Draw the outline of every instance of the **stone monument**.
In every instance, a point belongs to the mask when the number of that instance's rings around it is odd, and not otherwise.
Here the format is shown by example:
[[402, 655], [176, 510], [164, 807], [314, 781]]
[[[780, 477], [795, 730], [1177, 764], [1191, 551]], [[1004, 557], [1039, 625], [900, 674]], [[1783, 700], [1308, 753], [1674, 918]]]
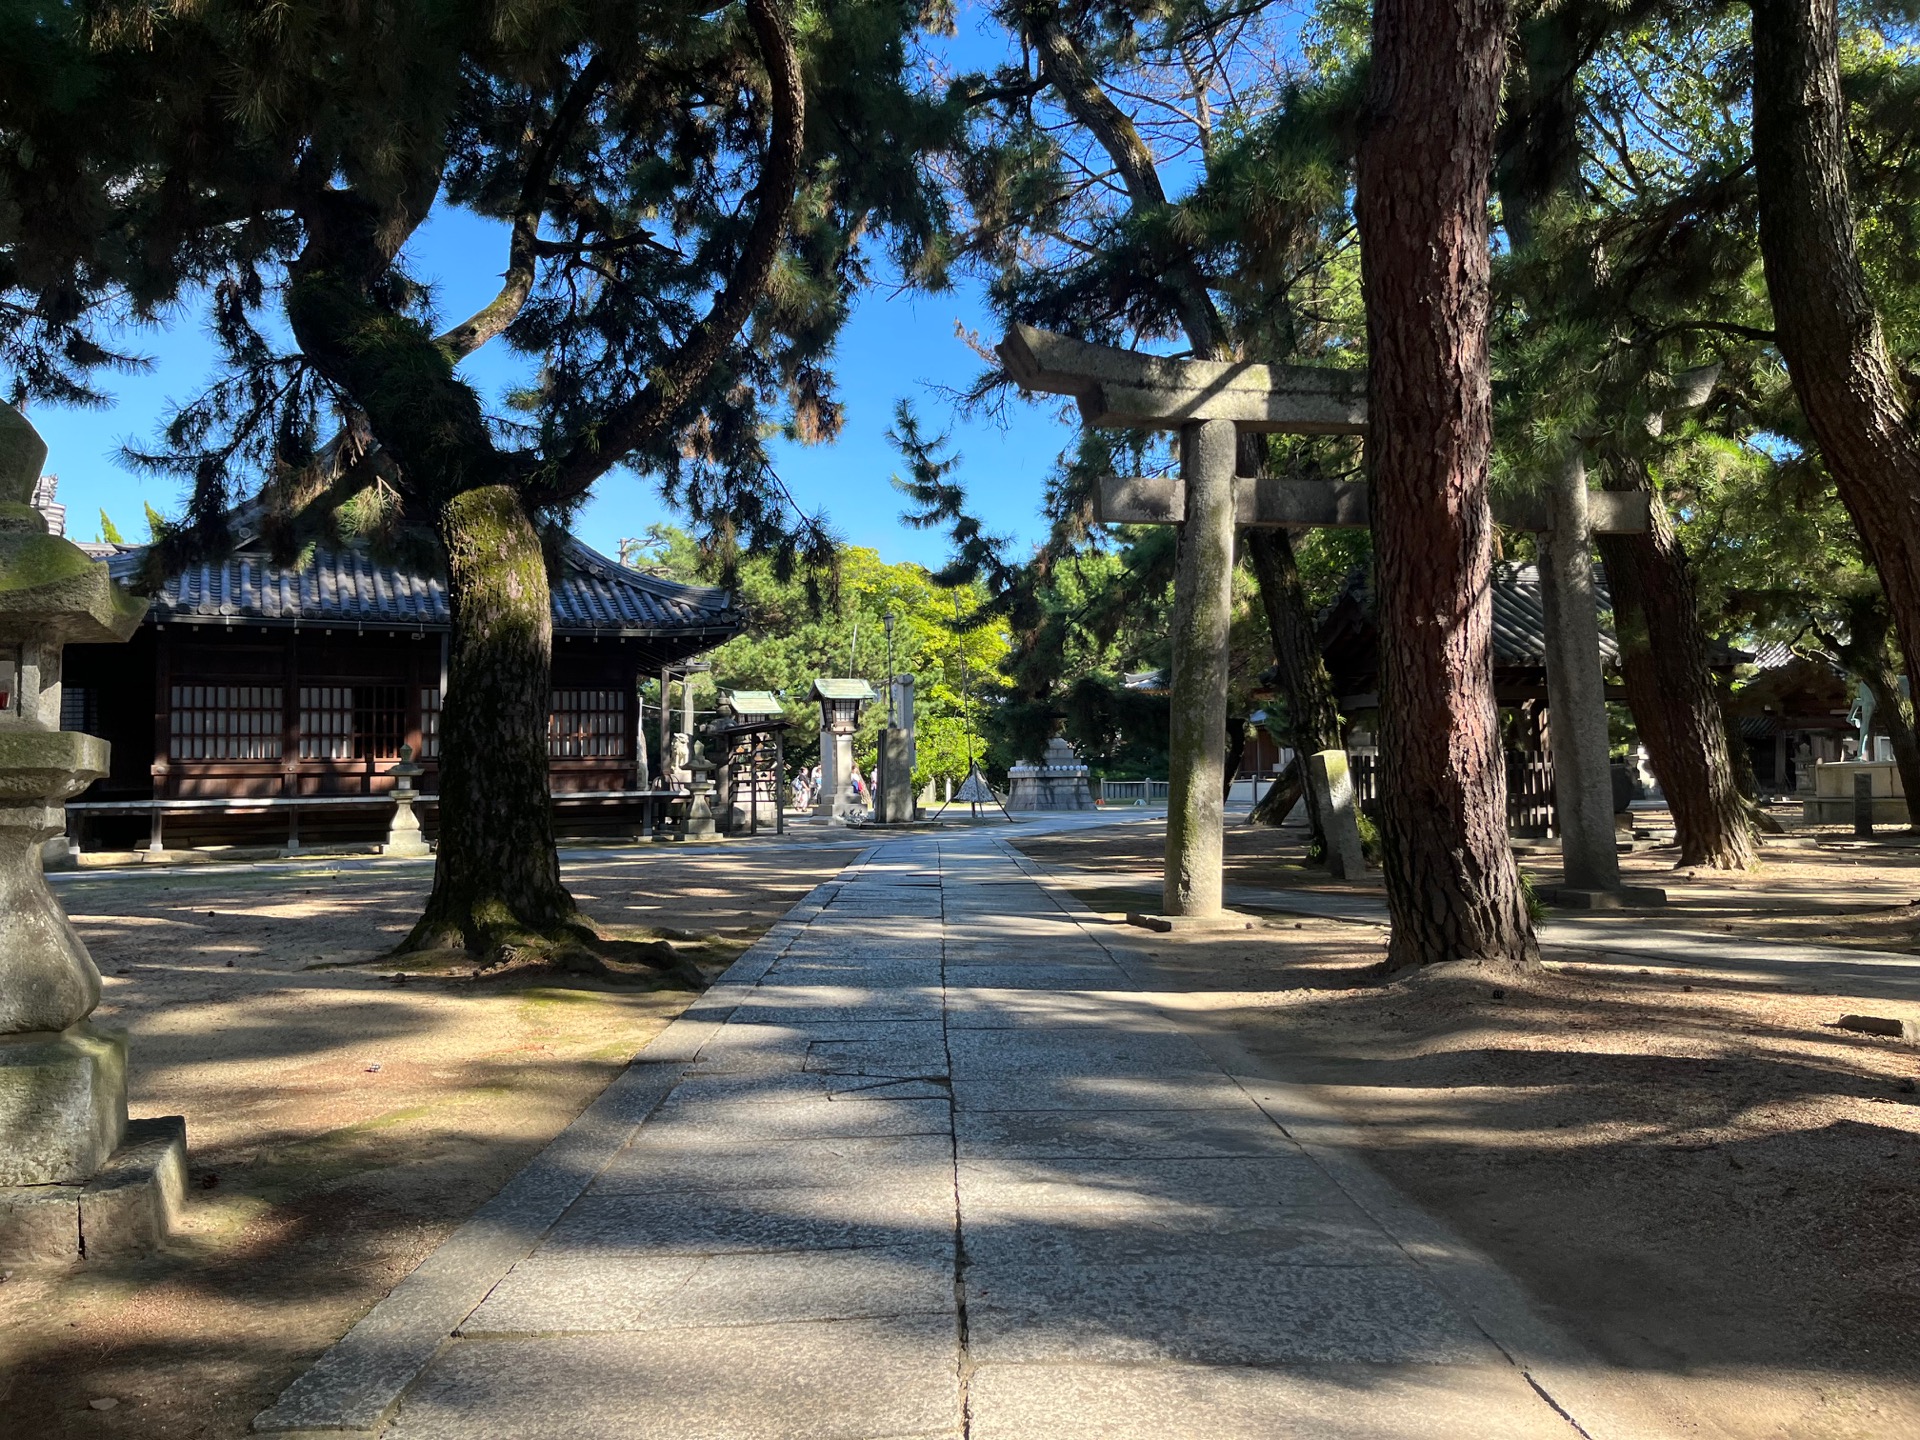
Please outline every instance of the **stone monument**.
[[395, 812], [391, 822], [389, 835], [381, 853], [390, 857], [416, 858], [433, 854], [431, 847], [424, 838], [419, 820], [412, 807], [419, 797], [414, 785], [415, 778], [424, 773], [424, 767], [414, 761], [412, 747], [403, 743], [400, 747], [398, 761], [386, 772], [396, 780], [391, 794], [395, 804]]
[[1057, 735], [1050, 741], [1041, 760], [1013, 765], [1009, 770], [1010, 788], [1007, 809], [1011, 811], [1076, 811], [1097, 809], [1091, 790], [1088, 767], [1081, 763], [1069, 742]]
[[146, 605], [113, 585], [105, 567], [54, 534], [31, 503], [47, 447], [19, 411], [0, 403], [0, 750], [0, 1013], [0, 1264], [47, 1264], [136, 1253], [165, 1241], [185, 1191], [184, 1119], [177, 1117], [128, 1123], [125, 1038], [87, 1023], [101, 996], [100, 974], [45, 883], [41, 862], [42, 843], [65, 830], [63, 803], [109, 771], [109, 747], [103, 739], [59, 730], [62, 648], [70, 642], [124, 642], [140, 624]]
[[1364, 879], [1367, 873], [1362, 840], [1358, 826], [1356, 799], [1347, 751], [1327, 750], [1307, 756], [1307, 772], [1321, 820], [1327, 850], [1326, 864], [1335, 879]]
[[875, 813], [876, 822], [884, 824], [907, 824], [916, 818], [916, 802], [912, 787], [912, 777], [917, 758], [916, 752], [914, 676], [902, 672], [893, 676], [889, 689], [889, 724], [881, 731]]

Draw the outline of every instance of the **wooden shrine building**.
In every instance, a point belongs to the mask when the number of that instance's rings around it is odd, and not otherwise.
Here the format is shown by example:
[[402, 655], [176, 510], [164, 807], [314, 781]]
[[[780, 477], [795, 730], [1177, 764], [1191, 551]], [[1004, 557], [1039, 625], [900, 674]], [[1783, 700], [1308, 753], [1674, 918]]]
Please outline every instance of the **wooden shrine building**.
[[[235, 554], [174, 576], [152, 600], [145, 623], [126, 646], [70, 646], [65, 655], [64, 721], [112, 742], [112, 769], [69, 812], [83, 821], [88, 848], [158, 841], [153, 801], [166, 802], [168, 844], [270, 840], [367, 839], [384, 833], [392, 805], [360, 803], [392, 789], [386, 772], [407, 745], [426, 769], [420, 780], [428, 829], [433, 827], [449, 618], [444, 580], [379, 561], [358, 546], [317, 547], [297, 566], [279, 567], [259, 546], [242, 546]], [[651, 785], [637, 689], [640, 678], [724, 642], [742, 626], [726, 592], [692, 587], [625, 568], [577, 541], [566, 541], [551, 582], [554, 632], [549, 750], [557, 822], [571, 812], [622, 823], [622, 806]], [[117, 579], [137, 573], [143, 552], [122, 548], [106, 558]], [[289, 831], [289, 801], [300, 813]]]

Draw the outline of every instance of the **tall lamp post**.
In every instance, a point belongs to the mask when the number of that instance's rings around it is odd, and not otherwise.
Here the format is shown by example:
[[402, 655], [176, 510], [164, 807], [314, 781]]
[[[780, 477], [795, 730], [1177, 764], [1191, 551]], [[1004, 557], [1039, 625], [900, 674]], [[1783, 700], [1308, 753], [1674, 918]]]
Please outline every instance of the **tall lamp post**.
[[888, 727], [893, 728], [897, 723], [894, 680], [895, 674], [894, 648], [893, 644], [895, 620], [894, 612], [889, 611], [884, 614], [883, 619], [887, 648]]

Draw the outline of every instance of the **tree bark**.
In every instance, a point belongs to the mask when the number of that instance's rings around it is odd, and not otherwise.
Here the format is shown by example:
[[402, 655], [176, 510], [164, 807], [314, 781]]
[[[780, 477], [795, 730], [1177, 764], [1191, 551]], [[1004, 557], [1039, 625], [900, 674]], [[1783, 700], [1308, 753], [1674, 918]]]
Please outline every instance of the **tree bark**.
[[1859, 257], [1846, 168], [1845, 108], [1838, 60], [1839, 24], [1836, 0], [1757, 0], [1753, 7], [1753, 130], [1761, 249], [1778, 340], [1801, 408], [1883, 586], [1908, 677], [1920, 670], [1920, 442], [1912, 401], [1893, 368]]
[[497, 485], [461, 492], [442, 508], [438, 530], [446, 553], [452, 630], [442, 714], [439, 829], [435, 883], [423, 915], [403, 949], [453, 947], [495, 957], [503, 947], [546, 944], [575, 922], [575, 905], [561, 882], [551, 822], [548, 759], [552, 625], [548, 579], [540, 539], [513, 486]]
[[[1344, 748], [1341, 720], [1312, 622], [1289, 535], [1282, 529], [1248, 528], [1243, 534], [1269, 627], [1280, 684], [1287, 707], [1287, 735], [1304, 777], [1305, 757], [1322, 750]], [[1325, 835], [1312, 786], [1303, 784], [1313, 838], [1325, 853]], [[1279, 825], [1285, 818], [1285, 812], [1273, 816], [1267, 823]]]
[[1380, 578], [1383, 858], [1391, 914], [1390, 969], [1461, 959], [1511, 967], [1536, 965], [1539, 957], [1505, 825], [1505, 779], [1491, 662], [1492, 525], [1487, 492], [1491, 434], [1488, 191], [1505, 56], [1507, 11], [1501, 0], [1376, 0], [1372, 25], [1372, 67], [1356, 191], [1370, 364], [1369, 463], [1373, 482], [1372, 529]]
[[1643, 490], [1649, 497], [1650, 527], [1644, 535], [1604, 535], [1599, 538], [1614, 614], [1622, 677], [1630, 710], [1674, 819], [1682, 866], [1734, 870], [1749, 868], [1757, 856], [1750, 806], [1738, 790], [1717, 682], [1713, 676], [1692, 573], [1659, 494], [1639, 467], [1612, 466], [1605, 482], [1609, 490]]
[[[1304, 781], [1305, 760], [1297, 753], [1288, 768], [1275, 778], [1266, 794], [1256, 803], [1249, 816], [1250, 823], [1275, 827], [1283, 825], [1295, 806], [1306, 796], [1311, 804], [1311, 788]], [[1323, 852], [1325, 847], [1323, 832], [1315, 829], [1312, 834]]]

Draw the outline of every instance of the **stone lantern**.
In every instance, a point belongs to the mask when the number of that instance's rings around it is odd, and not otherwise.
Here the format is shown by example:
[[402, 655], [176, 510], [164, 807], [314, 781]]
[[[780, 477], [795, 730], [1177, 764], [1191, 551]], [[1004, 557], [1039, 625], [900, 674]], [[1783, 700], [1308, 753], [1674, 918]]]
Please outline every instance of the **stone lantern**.
[[851, 778], [854, 766], [852, 740], [865, 705], [878, 698], [867, 682], [859, 679], [817, 678], [810, 694], [820, 705], [822, 720], [820, 735], [820, 785], [814, 813], [833, 818], [841, 818], [852, 806]]
[[46, 455], [45, 444], [18, 410], [0, 403], [0, 721], [0, 1049], [0, 1263], [44, 1263], [135, 1252], [163, 1241], [184, 1188], [184, 1122], [177, 1117], [128, 1125], [124, 1037], [86, 1023], [102, 995], [99, 972], [44, 881], [41, 846], [65, 829], [63, 803], [109, 771], [109, 746], [99, 737], [60, 731], [61, 656], [68, 642], [124, 642], [140, 624], [146, 605], [110, 582], [106, 567], [49, 530], [30, 502]]
[[409, 858], [423, 857], [434, 853], [423, 835], [419, 819], [412, 808], [419, 797], [415, 782], [426, 770], [415, 760], [411, 746], [403, 743], [399, 748], [399, 760], [386, 771], [394, 780], [394, 787], [390, 793], [395, 803], [395, 812], [390, 825], [389, 835], [382, 852], [385, 856]]

